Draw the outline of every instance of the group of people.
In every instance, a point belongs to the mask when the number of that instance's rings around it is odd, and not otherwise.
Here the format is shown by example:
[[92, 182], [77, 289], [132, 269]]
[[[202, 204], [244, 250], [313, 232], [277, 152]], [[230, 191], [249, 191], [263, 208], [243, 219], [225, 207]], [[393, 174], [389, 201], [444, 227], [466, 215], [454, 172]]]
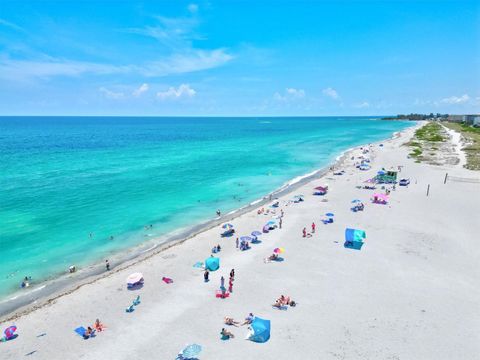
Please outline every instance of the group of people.
[[[249, 313], [242, 323], [238, 321], [236, 321], [231, 317], [226, 316], [224, 319], [224, 324], [226, 325], [233, 326], [237, 327], [245, 325], [249, 325], [253, 322], [254, 318], [255, 317], [253, 313]], [[232, 338], [234, 338], [234, 334], [224, 328], [222, 328], [221, 333], [221, 338], [222, 340], [226, 340]]]
[[221, 251], [221, 246], [218, 244], [212, 248], [211, 252], [213, 253], [217, 253]]
[[296, 302], [292, 300], [291, 300], [290, 296], [287, 296], [281, 295], [275, 302], [272, 306], [273, 306], [280, 309], [281, 308], [287, 306], [295, 307], [296, 306]]
[[84, 340], [85, 339], [89, 339], [89, 338], [94, 336], [95, 332], [100, 332], [104, 330], [105, 329], [105, 325], [101, 323], [99, 319], [97, 318], [93, 326], [93, 328], [89, 326], [88, 326], [83, 335]]

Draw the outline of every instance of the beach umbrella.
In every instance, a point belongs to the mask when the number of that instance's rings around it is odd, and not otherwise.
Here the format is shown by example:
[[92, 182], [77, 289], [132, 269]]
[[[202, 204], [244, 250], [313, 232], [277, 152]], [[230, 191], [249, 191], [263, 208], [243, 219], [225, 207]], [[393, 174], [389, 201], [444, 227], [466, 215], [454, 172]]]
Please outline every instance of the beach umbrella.
[[334, 214], [332, 213], [326, 213], [325, 215], [328, 217], [334, 217]]
[[15, 332], [17, 329], [17, 327], [15, 326], [10, 326], [4, 330], [5, 338], [8, 339], [12, 338], [13, 337]]
[[196, 344], [192, 344], [190, 345], [189, 345], [182, 350], [182, 356], [186, 359], [193, 358], [195, 357], [201, 352], [202, 348], [200, 345]]
[[233, 225], [228, 223], [225, 224], [221, 226], [223, 227], [221, 228], [225, 229], [229, 229], [233, 228]]
[[274, 253], [279, 254], [286, 252], [285, 251], [285, 249], [280, 247], [281, 248], [276, 248], [274, 249]]
[[251, 234], [251, 235], [257, 237], [255, 236], [259, 236], [263, 234], [259, 231], [253, 231]]
[[220, 263], [220, 259], [215, 257], [210, 257], [205, 260], [205, 269], [206, 269], [210, 271], [215, 271], [219, 269]]
[[271, 220], [267, 222], [268, 225], [272, 225], [276, 224], [276, 221], [275, 220]]
[[362, 201], [358, 199], [354, 199], [353, 201], [352, 199], [352, 203], [357, 203]]
[[243, 236], [239, 238], [241, 239], [239, 240], [244, 241], [250, 241], [253, 239], [249, 236]]
[[126, 280], [127, 284], [135, 284], [140, 282], [143, 281], [143, 274], [139, 272], [135, 273], [134, 273], [128, 276]]
[[255, 342], [263, 343], [269, 340], [270, 336], [270, 320], [260, 319], [262, 318], [255, 317], [250, 326], [251, 330], [251, 332], [249, 335], [248, 339]]

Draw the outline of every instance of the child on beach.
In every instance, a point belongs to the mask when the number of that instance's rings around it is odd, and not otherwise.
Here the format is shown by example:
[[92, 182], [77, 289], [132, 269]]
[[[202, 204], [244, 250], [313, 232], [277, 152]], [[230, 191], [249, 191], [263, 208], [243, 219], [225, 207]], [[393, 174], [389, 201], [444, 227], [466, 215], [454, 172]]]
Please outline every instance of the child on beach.
[[222, 328], [221, 333], [220, 333], [222, 337], [222, 339], [228, 340], [226, 339], [234, 338], [234, 337], [233, 333], [232, 333], [228, 331], [224, 328]]

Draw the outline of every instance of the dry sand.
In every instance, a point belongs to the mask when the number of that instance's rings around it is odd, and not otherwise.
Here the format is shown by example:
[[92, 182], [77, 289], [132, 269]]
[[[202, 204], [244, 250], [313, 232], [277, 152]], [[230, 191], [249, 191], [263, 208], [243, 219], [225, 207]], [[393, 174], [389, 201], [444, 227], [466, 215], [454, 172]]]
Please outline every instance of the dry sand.
[[[480, 183], [443, 180], [446, 172], [453, 177], [479, 179], [479, 174], [455, 165], [435, 166], [416, 163], [407, 157], [409, 149], [401, 145], [411, 137], [414, 129], [408, 129], [398, 138], [384, 142], [384, 147], [373, 146], [372, 171], [360, 172], [349, 160], [345, 165], [346, 175], [334, 177], [331, 173], [304, 186], [295, 193], [305, 194], [305, 202], [294, 204], [288, 202], [292, 194], [279, 198], [284, 213], [283, 227], [261, 236], [262, 243], [243, 253], [235, 249], [235, 238], [220, 239], [220, 227], [203, 232], [191, 239], [127, 268], [85, 286], [15, 320], [20, 337], [0, 345], [1, 359], [119, 359], [172, 359], [189, 342], [203, 345], [201, 359], [478, 359], [480, 352], [480, 293], [478, 289], [480, 249], [478, 235]], [[383, 167], [388, 168], [404, 165], [400, 175], [411, 178], [410, 187], [398, 187], [392, 192], [390, 204], [384, 206], [369, 203], [372, 191], [355, 188]], [[228, 327], [237, 337], [221, 342], [219, 333], [226, 315], [242, 320], [249, 312], [271, 321], [271, 338], [267, 343], [259, 344], [244, 340], [246, 327]], [[254, 230], [259, 230], [270, 217], [251, 211], [233, 220], [238, 235], [247, 235]], [[213, 245], [222, 245], [220, 270], [210, 274], [211, 282], [203, 283], [203, 271], [191, 266], [207, 258]], [[359, 228], [366, 231], [367, 239], [361, 251], [343, 248], [345, 227]], [[236, 273], [233, 294], [227, 299], [218, 299], [214, 296], [222, 275], [226, 278], [233, 267]], [[73, 331], [79, 325], [92, 325], [97, 317], [108, 327], [92, 339], [84, 340]], [[146, 286], [136, 291], [127, 291], [125, 278], [134, 271], [143, 271]], [[284, 311], [273, 309], [271, 305], [280, 294], [290, 295], [299, 305]], [[276, 247], [285, 247], [284, 262], [266, 264], [262, 261]], [[312, 196], [312, 188], [328, 182], [330, 190], [326, 197]], [[350, 212], [351, 199], [362, 199], [366, 205], [364, 213]], [[317, 225], [317, 231], [311, 238], [302, 238], [301, 231], [305, 225], [308, 229], [313, 220]], [[334, 224], [324, 225], [319, 221], [325, 212], [335, 212]], [[125, 309], [139, 293], [142, 303], [129, 315]], [[174, 278], [174, 283], [168, 285], [161, 281], [163, 276]], [[352, 154], [357, 157], [361, 152], [357, 149]], [[428, 183], [431, 193], [425, 195]], [[13, 322], [1, 324], [2, 328]]]

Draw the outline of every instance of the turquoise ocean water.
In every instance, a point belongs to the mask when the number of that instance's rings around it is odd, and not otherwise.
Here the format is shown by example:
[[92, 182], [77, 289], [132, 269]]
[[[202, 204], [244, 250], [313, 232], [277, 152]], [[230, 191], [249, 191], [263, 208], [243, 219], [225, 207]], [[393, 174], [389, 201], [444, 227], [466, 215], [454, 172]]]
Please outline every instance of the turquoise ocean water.
[[[274, 190], [293, 178], [322, 167], [333, 161], [343, 151], [354, 146], [383, 139], [413, 124], [358, 117], [278, 118], [228, 118], [18, 117], [2, 117], [0, 121], [0, 298], [18, 289], [23, 276], [30, 275], [36, 283], [64, 272], [71, 263], [81, 266], [106, 258], [113, 252], [131, 247], [145, 240], [145, 235], [164, 235], [175, 229], [213, 219], [217, 208], [224, 213], [247, 204]], [[144, 231], [145, 224], [153, 224], [153, 229]]]

